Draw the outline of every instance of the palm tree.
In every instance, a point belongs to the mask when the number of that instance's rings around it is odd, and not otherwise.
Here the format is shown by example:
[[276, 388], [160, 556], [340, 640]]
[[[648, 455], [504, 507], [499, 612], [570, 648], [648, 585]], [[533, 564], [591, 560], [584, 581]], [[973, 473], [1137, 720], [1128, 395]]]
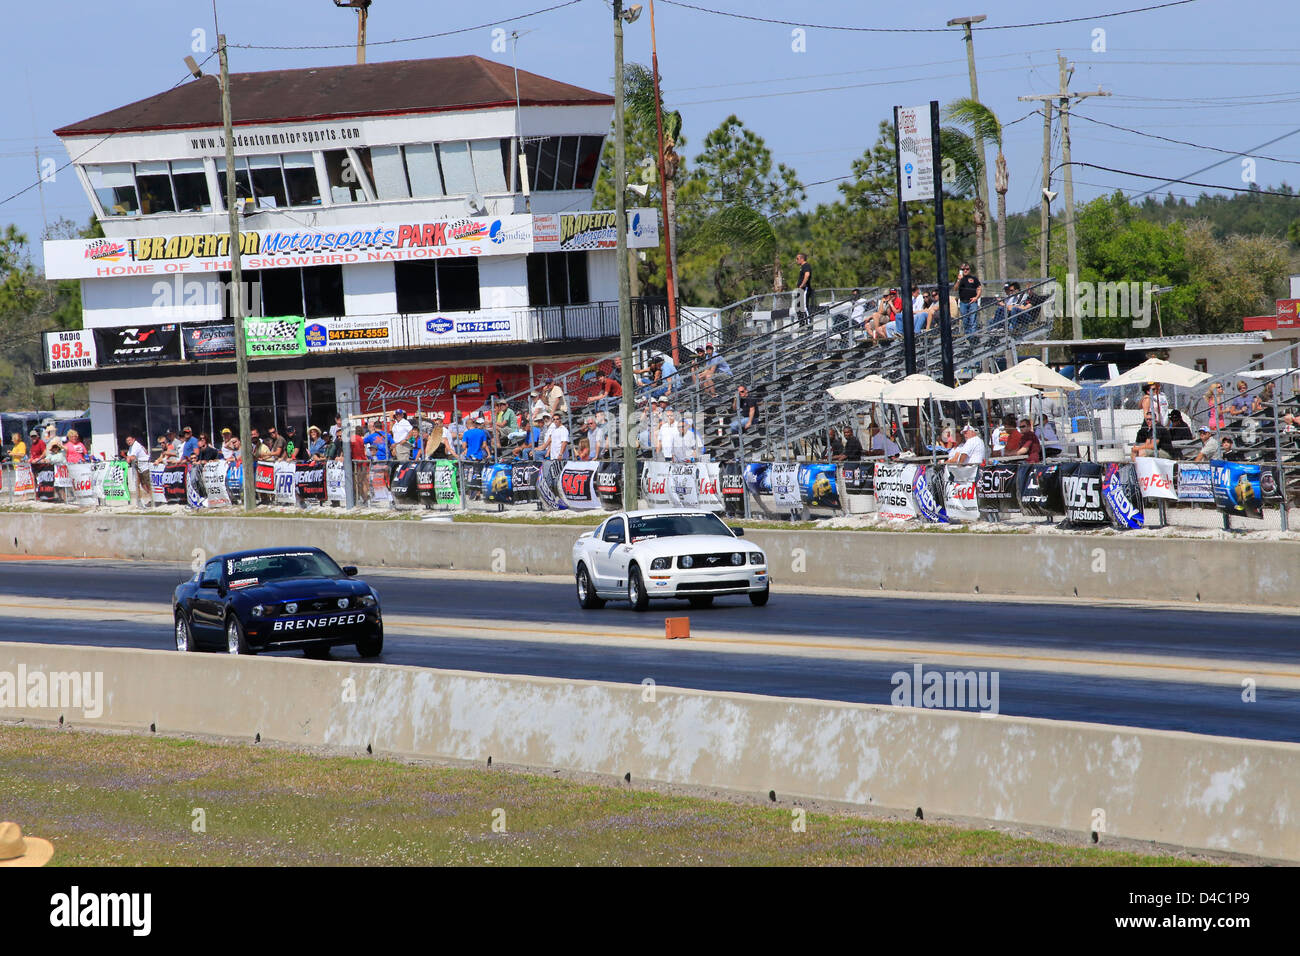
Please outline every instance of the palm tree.
[[656, 129], [656, 106], [662, 114], [663, 132], [663, 149], [662, 164], [664, 181], [661, 185], [666, 205], [666, 219], [665, 226], [672, 252], [669, 268], [674, 276], [679, 276], [677, 268], [676, 199], [676, 178], [681, 165], [681, 156], [676, 150], [686, 142], [681, 134], [683, 122], [680, 112], [664, 110], [662, 100], [656, 100], [652, 71], [641, 64], [628, 62], [625, 66], [624, 85], [624, 104], [626, 112], [651, 129]]
[[[993, 112], [977, 100], [967, 97], [955, 100], [945, 108], [945, 118], [967, 129], [974, 137], [993, 142], [997, 151], [995, 163], [995, 190], [997, 194], [998, 258], [998, 266], [1002, 280], [1008, 278], [1006, 260], [1006, 194], [1009, 186], [1007, 167], [1003, 149], [1003, 133], [1001, 123]], [[982, 260], [984, 253], [987, 211], [983, 209], [983, 202], [977, 197], [975, 201], [975, 222], [977, 233], [977, 258]], [[972, 145], [967, 159], [973, 160], [977, 176], [983, 176], [983, 158]]]

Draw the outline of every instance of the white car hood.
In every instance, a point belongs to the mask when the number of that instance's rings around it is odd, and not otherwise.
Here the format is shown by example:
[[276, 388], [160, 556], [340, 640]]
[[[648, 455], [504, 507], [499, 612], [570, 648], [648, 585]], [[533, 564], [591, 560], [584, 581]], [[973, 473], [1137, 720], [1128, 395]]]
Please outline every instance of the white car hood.
[[638, 557], [644, 555], [649, 557], [674, 556], [685, 554], [697, 554], [738, 551], [746, 555], [750, 551], [763, 551], [756, 545], [748, 542], [744, 539], [721, 535], [681, 535], [668, 537], [641, 540], [634, 543], [633, 548]]

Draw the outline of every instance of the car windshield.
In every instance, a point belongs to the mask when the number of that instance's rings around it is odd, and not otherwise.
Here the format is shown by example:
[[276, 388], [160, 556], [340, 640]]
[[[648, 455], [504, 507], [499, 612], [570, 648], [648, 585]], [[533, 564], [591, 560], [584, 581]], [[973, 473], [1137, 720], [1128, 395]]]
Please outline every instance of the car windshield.
[[310, 551], [298, 551], [256, 555], [226, 559], [226, 576], [229, 586], [234, 588], [277, 580], [318, 577], [340, 577], [343, 573], [341, 569], [333, 560], [323, 553]]
[[731, 536], [731, 532], [725, 524], [714, 515], [709, 513], [695, 514], [664, 514], [629, 517], [631, 538], [632, 542], [667, 537], [687, 535], [724, 535]]

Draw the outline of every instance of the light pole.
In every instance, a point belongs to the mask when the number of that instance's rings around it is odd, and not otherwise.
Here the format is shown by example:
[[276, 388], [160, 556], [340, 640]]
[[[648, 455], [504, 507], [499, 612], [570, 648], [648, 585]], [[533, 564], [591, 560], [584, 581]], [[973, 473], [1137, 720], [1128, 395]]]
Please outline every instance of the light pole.
[[634, 4], [625, 11], [621, 0], [613, 0], [615, 60], [615, 147], [616, 255], [618, 267], [620, 348], [623, 367], [622, 377], [623, 461], [623, 505], [625, 510], [635, 510], [639, 499], [636, 452], [636, 438], [632, 423], [635, 394], [635, 381], [633, 373], [630, 274], [627, 254], [626, 187], [626, 165], [624, 99], [623, 23], [635, 21], [640, 16], [641, 4]]
[[[973, 43], [972, 24], [983, 22], [987, 15], [972, 15], [950, 19], [947, 26], [959, 26], [963, 28], [967, 54], [971, 94], [971, 98], [978, 102], [979, 98]], [[987, 167], [984, 141], [978, 127], [975, 127], [975, 142], [980, 164], [980, 169], [977, 181], [977, 194], [983, 206], [987, 233], [991, 233], [991, 215], [987, 177]], [[987, 240], [982, 244], [983, 258], [978, 264], [980, 269], [980, 277], [987, 282], [991, 277], [988, 269]]]
[[368, 12], [373, 0], [334, 0], [335, 7], [356, 9], [358, 16], [357, 52], [357, 64], [365, 64], [366, 35]]

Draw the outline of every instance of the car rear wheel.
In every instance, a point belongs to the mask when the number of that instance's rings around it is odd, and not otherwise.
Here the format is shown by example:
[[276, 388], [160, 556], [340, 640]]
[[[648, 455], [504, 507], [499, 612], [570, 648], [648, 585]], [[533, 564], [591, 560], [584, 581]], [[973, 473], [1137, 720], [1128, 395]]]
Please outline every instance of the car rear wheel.
[[232, 616], [228, 619], [226, 628], [227, 642], [227, 653], [234, 655], [247, 655], [252, 653], [247, 643], [243, 628], [237, 617]]
[[576, 583], [577, 595], [580, 607], [585, 610], [604, 608], [605, 600], [597, 597], [587, 569], [584, 563], [580, 563], [576, 573]]
[[188, 619], [183, 611], [177, 611], [175, 621], [175, 641], [177, 652], [193, 652], [198, 650]]
[[750, 592], [749, 599], [754, 606], [761, 607], [767, 605], [770, 595], [770, 585], [759, 592]]
[[629, 571], [628, 592], [628, 600], [634, 610], [642, 612], [648, 609], [649, 603], [649, 596], [644, 585], [639, 567], [633, 565]]
[[712, 606], [714, 599], [714, 595], [697, 595], [689, 598], [689, 603], [692, 608], [703, 608]]
[[379, 656], [382, 652], [383, 648], [383, 635], [381, 630], [378, 634], [358, 641], [355, 646], [360, 657], [365, 658], [371, 658]]

